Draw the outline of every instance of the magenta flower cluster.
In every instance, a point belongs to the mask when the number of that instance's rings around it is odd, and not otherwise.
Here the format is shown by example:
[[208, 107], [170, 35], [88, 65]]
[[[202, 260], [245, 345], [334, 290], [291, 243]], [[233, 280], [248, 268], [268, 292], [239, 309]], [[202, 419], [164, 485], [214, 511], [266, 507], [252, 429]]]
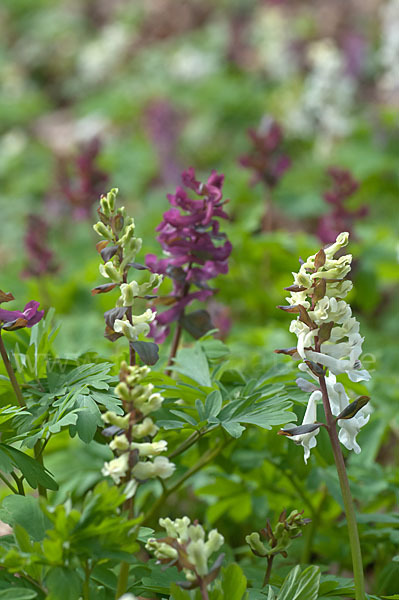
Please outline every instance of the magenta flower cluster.
[[345, 231], [352, 235], [353, 224], [356, 219], [366, 217], [368, 210], [366, 206], [362, 206], [357, 210], [353, 211], [348, 209], [345, 205], [346, 201], [357, 191], [359, 184], [352, 176], [350, 171], [336, 167], [330, 167], [327, 172], [332, 181], [332, 187], [323, 194], [324, 200], [332, 207], [330, 212], [322, 216], [319, 220], [317, 231], [318, 238], [325, 244], [333, 243], [340, 232]]
[[[157, 228], [159, 234], [157, 238], [166, 254], [166, 258], [159, 259], [153, 254], [146, 255], [146, 263], [151, 271], [168, 276], [173, 280], [173, 290], [168, 303], [172, 304], [171, 308], [157, 314], [152, 333], [156, 341], [161, 343], [169, 333], [169, 324], [183, 316], [185, 307], [195, 300], [203, 301], [214, 294], [215, 290], [209, 287], [208, 281], [220, 274], [226, 274], [228, 270], [228, 259], [232, 250], [232, 246], [225, 234], [220, 232], [220, 224], [218, 219], [229, 219], [223, 207], [227, 200], [222, 199], [222, 188], [225, 177], [213, 171], [205, 184], [196, 180], [194, 168], [190, 168], [182, 174], [183, 187], [177, 187], [175, 194], [167, 195], [172, 208], [164, 213], [163, 220]], [[198, 198], [191, 198], [186, 190], [192, 190]], [[199, 290], [191, 291], [191, 286], [195, 286]]]
[[253, 145], [251, 152], [247, 155], [240, 157], [240, 163], [241, 165], [252, 170], [254, 174], [251, 182], [253, 185], [259, 182], [263, 182], [267, 187], [272, 188], [276, 186], [285, 172], [291, 165], [291, 160], [282, 150], [283, 136], [282, 127], [273, 119], [264, 117], [258, 130], [250, 129], [248, 134], [252, 141]]

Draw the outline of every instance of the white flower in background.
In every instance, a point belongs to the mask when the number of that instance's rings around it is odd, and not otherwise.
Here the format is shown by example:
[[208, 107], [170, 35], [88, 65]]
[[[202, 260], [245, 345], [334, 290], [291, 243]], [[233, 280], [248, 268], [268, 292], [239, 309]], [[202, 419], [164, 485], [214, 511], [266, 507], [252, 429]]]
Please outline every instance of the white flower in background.
[[354, 80], [345, 74], [345, 61], [341, 53], [332, 40], [328, 39], [322, 39], [310, 45], [308, 52], [308, 58], [311, 69], [304, 81], [302, 95], [297, 101], [295, 107], [288, 116], [286, 124], [288, 129], [299, 135], [308, 136], [315, 132], [322, 132], [324, 136], [332, 138], [344, 136], [350, 132], [352, 127], [350, 114], [354, 106], [355, 85]]
[[291, 78], [298, 71], [297, 54], [293, 49], [294, 41], [291, 27], [292, 23], [284, 14], [280, 7], [267, 5], [259, 7], [252, 22], [252, 26], [249, 36], [256, 51], [258, 59], [261, 65], [274, 80], [281, 81], [285, 81]]
[[85, 45], [81, 50], [78, 57], [78, 71], [80, 76], [85, 82], [85, 84], [95, 84], [100, 82], [116, 69], [124, 58], [129, 46], [132, 41], [132, 31], [121, 23], [112, 23], [99, 30], [99, 34], [96, 38]]
[[[169, 562], [173, 559], [179, 560], [184, 557], [181, 565], [188, 581], [194, 581], [199, 577], [205, 577], [209, 572], [208, 562], [211, 555], [219, 550], [224, 542], [223, 536], [215, 529], [210, 531], [207, 540], [204, 528], [200, 525], [191, 525], [189, 517], [184, 517], [173, 521], [168, 518], [159, 520], [160, 526], [166, 529], [167, 538], [173, 538], [172, 542], [150, 538], [146, 545], [146, 549], [154, 554], [157, 559], [161, 562]], [[193, 567], [188, 567], [186, 563], [190, 563]], [[179, 546], [179, 551], [175, 547]]]
[[384, 71], [380, 84], [382, 90], [388, 93], [395, 93], [399, 94], [399, 0], [392, 0], [381, 4], [381, 44], [379, 52], [379, 61]]

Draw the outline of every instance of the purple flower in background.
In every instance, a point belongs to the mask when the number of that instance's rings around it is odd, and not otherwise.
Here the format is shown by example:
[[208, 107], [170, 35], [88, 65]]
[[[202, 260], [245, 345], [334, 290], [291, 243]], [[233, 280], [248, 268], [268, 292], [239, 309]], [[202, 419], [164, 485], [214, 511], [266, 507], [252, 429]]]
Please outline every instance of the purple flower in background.
[[[159, 233], [158, 239], [167, 257], [159, 259], [153, 254], [147, 254], [146, 263], [151, 271], [171, 277], [173, 284], [172, 296], [164, 300], [172, 307], [157, 314], [152, 330], [155, 340], [161, 343], [169, 333], [169, 324], [183, 317], [185, 308], [196, 299], [203, 301], [214, 294], [215, 290], [209, 287], [208, 281], [220, 274], [228, 273], [228, 259], [233, 247], [224, 234], [220, 232], [218, 219], [229, 219], [222, 206], [228, 201], [222, 199], [222, 189], [224, 177], [213, 171], [205, 184], [196, 180], [194, 168], [190, 168], [182, 174], [183, 187], [177, 187], [175, 194], [167, 195], [172, 208], [164, 213], [162, 223], [156, 228]], [[192, 199], [185, 189], [193, 191], [198, 198]], [[191, 286], [197, 287], [198, 291], [190, 291]]]
[[356, 192], [359, 186], [358, 182], [354, 179], [349, 171], [335, 167], [330, 167], [327, 172], [332, 180], [332, 187], [323, 194], [324, 200], [332, 207], [330, 212], [319, 219], [317, 230], [317, 235], [324, 244], [333, 243], [340, 232], [345, 231], [352, 235], [353, 224], [356, 219], [366, 217], [368, 210], [366, 206], [362, 206], [357, 210], [351, 211], [345, 206], [345, 202]]
[[23, 311], [11, 311], [0, 308], [0, 321], [8, 323], [9, 325], [8, 329], [17, 329], [23, 327], [31, 327], [40, 321], [44, 315], [44, 310], [38, 312], [39, 302], [32, 300], [26, 304]]
[[54, 261], [54, 257], [53, 252], [47, 247], [48, 226], [45, 220], [41, 217], [37, 215], [29, 215], [28, 218], [27, 228], [24, 240], [25, 247], [29, 263], [22, 273], [23, 278], [31, 276], [36, 277], [56, 272], [58, 268]]
[[180, 170], [176, 157], [177, 153], [177, 144], [180, 125], [180, 121], [177, 112], [170, 103], [164, 100], [159, 100], [151, 103], [146, 111], [146, 123], [148, 132], [155, 149], [158, 156], [161, 178], [163, 184], [175, 184], [179, 182]]
[[239, 161], [241, 165], [252, 170], [254, 172], [252, 180], [253, 185], [261, 181], [269, 188], [274, 188], [278, 183], [285, 172], [291, 165], [291, 161], [289, 157], [282, 152], [282, 148], [283, 136], [282, 129], [276, 121], [269, 117], [264, 117], [258, 130], [250, 129], [248, 134], [253, 143], [253, 148], [249, 154], [241, 157]]
[[68, 165], [60, 160], [58, 177], [60, 190], [63, 199], [67, 200], [71, 208], [73, 217], [77, 220], [82, 220], [90, 217], [91, 213], [92, 205], [97, 202], [98, 198], [106, 190], [108, 179], [108, 175], [96, 166], [96, 161], [101, 148], [101, 143], [99, 138], [93, 138], [74, 160], [72, 164]]

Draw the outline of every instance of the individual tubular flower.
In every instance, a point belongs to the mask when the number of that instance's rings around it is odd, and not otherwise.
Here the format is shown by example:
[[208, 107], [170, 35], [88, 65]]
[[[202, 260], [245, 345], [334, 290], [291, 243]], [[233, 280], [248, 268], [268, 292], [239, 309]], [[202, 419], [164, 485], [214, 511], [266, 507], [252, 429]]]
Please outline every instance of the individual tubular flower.
[[223, 536], [215, 529], [210, 531], [207, 539], [203, 527], [197, 523], [192, 524], [187, 516], [173, 521], [168, 518], [160, 519], [159, 524], [167, 531], [167, 537], [161, 538], [151, 538], [147, 541], [146, 549], [154, 554], [158, 562], [177, 567], [180, 572], [182, 569], [191, 585], [185, 587], [192, 589], [201, 585], [210, 583], [218, 574], [223, 556], [222, 554], [210, 570], [208, 562], [211, 555], [219, 550], [224, 541]]
[[115, 428], [116, 434], [110, 444], [110, 448], [120, 456], [104, 464], [102, 471], [104, 476], [110, 476], [116, 484], [133, 479], [138, 483], [146, 479], [158, 477], [164, 480], [173, 474], [175, 465], [169, 461], [167, 457], [159, 455], [167, 450], [167, 444], [166, 440], [152, 441], [158, 430], [152, 419], [146, 415], [156, 410], [161, 406], [163, 399], [159, 393], [154, 393], [152, 384], [146, 384], [144, 380], [151, 370], [146, 366], [129, 366], [125, 363], [122, 363], [119, 376], [120, 382], [114, 389], [122, 401], [126, 415], [122, 416], [109, 411], [102, 415], [103, 420]]
[[[190, 168], [182, 174], [183, 187], [177, 187], [175, 194], [167, 195], [172, 208], [163, 214], [163, 222], [156, 228], [159, 233], [158, 239], [167, 258], [158, 259], [153, 253], [146, 256], [146, 265], [155, 273], [166, 275], [173, 280], [173, 290], [167, 302], [172, 307], [157, 315], [152, 328], [155, 341], [163, 341], [169, 333], [170, 323], [182, 318], [186, 307], [196, 299], [202, 301], [213, 295], [216, 291], [208, 286], [208, 281], [218, 275], [228, 273], [228, 258], [233, 247], [226, 238], [226, 234], [220, 232], [220, 224], [218, 219], [229, 219], [222, 206], [228, 201], [222, 199], [222, 189], [224, 177], [213, 171], [205, 184], [196, 180], [194, 169]], [[186, 190], [192, 190], [198, 198], [193, 200]], [[196, 286], [199, 291], [190, 291], [191, 286]], [[202, 331], [198, 337], [207, 331]], [[211, 323], [207, 330], [211, 328]]]
[[[4, 309], [0, 309], [0, 328], [7, 330], [14, 330], [26, 327], [31, 328], [41, 320], [44, 316], [44, 310], [40, 311], [38, 309], [40, 303], [33, 300], [26, 304], [22, 312], [18, 310], [11, 311]], [[14, 300], [14, 296], [10, 293], [7, 294], [0, 290], [0, 303]]]
[[[356, 437], [361, 428], [369, 421], [370, 415], [366, 413], [366, 409], [361, 408], [350, 418], [345, 418], [337, 419], [337, 423], [340, 428], [339, 437], [340, 442], [349, 450], [353, 450], [357, 454], [361, 453], [361, 448], [357, 442]], [[333, 415], [337, 417], [346, 409], [350, 406], [349, 400], [344, 387], [341, 383], [337, 383], [335, 375], [331, 373], [330, 375], [326, 377], [326, 382], [329, 399]]]
[[[306, 428], [302, 427], [296, 427], [292, 429], [284, 429], [279, 432], [281, 435], [285, 435], [297, 445], [302, 445], [304, 449], [304, 458], [306, 464], [310, 455], [310, 450], [317, 445], [316, 437], [319, 432], [320, 428], [312, 428], [310, 432], [306, 432]], [[309, 399], [302, 423], [302, 426], [317, 424], [317, 402], [321, 400], [322, 396], [321, 392], [318, 390], [314, 390]], [[299, 433], [295, 432], [299, 429]]]
[[268, 188], [274, 188], [278, 183], [285, 172], [291, 165], [291, 160], [282, 150], [283, 135], [281, 126], [272, 118], [266, 116], [263, 119], [258, 130], [250, 129], [248, 133], [253, 145], [251, 152], [247, 155], [240, 157], [240, 163], [241, 165], [253, 171], [252, 185], [262, 181]]
[[[294, 284], [286, 289], [291, 293], [287, 299], [289, 306], [280, 307], [286, 312], [299, 314], [297, 318], [291, 322], [290, 331], [296, 334], [298, 339], [296, 348], [276, 351], [302, 359], [299, 369], [309, 375], [319, 383], [324, 377], [332, 412], [341, 428], [339, 439], [348, 449], [361, 452], [355, 438], [361, 427], [367, 423], [369, 418], [363, 410], [367, 397], [363, 397], [350, 404], [343, 385], [336, 382], [336, 376], [345, 374], [354, 382], [371, 379], [367, 370], [363, 369], [360, 361], [363, 339], [359, 332], [359, 324], [352, 314], [350, 305], [343, 299], [351, 288], [351, 283], [344, 279], [350, 270], [352, 255], [345, 255], [335, 258], [335, 254], [348, 244], [349, 233], [339, 233], [334, 243], [312, 256], [302, 263], [298, 273], [294, 273]], [[316, 419], [314, 402], [322, 396], [318, 387], [300, 377], [298, 384], [303, 390], [311, 393], [303, 425], [309, 424]], [[308, 458], [310, 448], [315, 445], [314, 437], [319, 431], [295, 431], [301, 427], [279, 432], [305, 446], [305, 462]]]
[[139, 270], [148, 270], [145, 266], [135, 262], [136, 254], [141, 250], [142, 240], [135, 236], [135, 224], [133, 219], [127, 215], [124, 207], [115, 209], [115, 201], [118, 190], [114, 189], [101, 198], [98, 213], [100, 219], [94, 226], [94, 230], [105, 239], [97, 244], [97, 249], [105, 263], [99, 266], [100, 273], [108, 282], [97, 287], [92, 290], [92, 294], [105, 293], [119, 287], [120, 295], [116, 302], [116, 306], [104, 314], [106, 324], [105, 335], [112, 342], [124, 335], [129, 342], [131, 351], [136, 351], [145, 364], [155, 364], [158, 358], [158, 349], [154, 343], [140, 341], [140, 338], [148, 335], [150, 331], [150, 325], [157, 315], [153, 310], [148, 309], [139, 314], [134, 314], [137, 303], [156, 297], [150, 293], [162, 283], [162, 275], [150, 273], [145, 281], [128, 280], [128, 275], [131, 268]]
[[48, 226], [45, 220], [40, 216], [31, 214], [28, 217], [27, 227], [24, 240], [25, 249], [29, 261], [22, 273], [22, 277], [40, 277], [47, 274], [53, 274], [59, 269], [54, 260], [54, 255], [47, 244]]
[[317, 229], [317, 235], [322, 243], [326, 244], [334, 242], [339, 232], [345, 230], [351, 233], [353, 228], [353, 224], [356, 219], [363, 218], [367, 213], [367, 206], [362, 206], [357, 210], [349, 210], [345, 204], [350, 197], [356, 192], [359, 186], [358, 182], [354, 179], [349, 171], [335, 167], [330, 167], [327, 172], [332, 181], [332, 187], [323, 194], [324, 199], [331, 207], [331, 211], [320, 217]]

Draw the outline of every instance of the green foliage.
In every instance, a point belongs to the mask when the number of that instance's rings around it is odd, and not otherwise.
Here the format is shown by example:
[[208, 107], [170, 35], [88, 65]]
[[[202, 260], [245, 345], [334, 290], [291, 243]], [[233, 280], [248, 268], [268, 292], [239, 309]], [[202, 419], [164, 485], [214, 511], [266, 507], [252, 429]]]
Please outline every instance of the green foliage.
[[[91, 298], [90, 289], [98, 284], [98, 262], [90, 216], [73, 216], [88, 179], [79, 177], [74, 160], [96, 134], [102, 143], [94, 168], [108, 173], [144, 241], [141, 262], [148, 251], [161, 256], [155, 230], [178, 183], [176, 173], [192, 165], [201, 181], [214, 169], [225, 174], [224, 197], [231, 199], [223, 208], [231, 218], [225, 228], [233, 247], [228, 274], [218, 276], [212, 301], [195, 302], [181, 321], [186, 330], [169, 378], [165, 373], [173, 331], [158, 352], [146, 342], [135, 342], [139, 358], [155, 365], [147, 379], [166, 399], [154, 418], [177, 470], [170, 481], [150, 480], [139, 485], [133, 514], [149, 515], [137, 536], [141, 547], [157, 527], [158, 516], [189, 517], [217, 527], [224, 534], [226, 558], [219, 577], [209, 585], [209, 600], [240, 597], [245, 600], [333, 599], [354, 597], [353, 582], [340, 576], [352, 570], [341, 493], [326, 432], [322, 430], [306, 467], [302, 450], [275, 432], [278, 427], [302, 421], [308, 396], [293, 384], [298, 372], [290, 358], [272, 355], [275, 348], [288, 348], [295, 343], [284, 314], [277, 311], [299, 261], [318, 249], [318, 221], [334, 208], [322, 198], [329, 186], [326, 169], [333, 165], [350, 170], [361, 185], [347, 204], [349, 211], [366, 206], [368, 214], [352, 221], [353, 284], [349, 302], [365, 336], [363, 362], [373, 375], [367, 385], [349, 383], [350, 399], [370, 395], [371, 419], [358, 435], [361, 454], [345, 453], [345, 460], [357, 514], [370, 600], [399, 597], [397, 491], [398, 387], [397, 251], [398, 147], [395, 91], [386, 90], [387, 70], [382, 57], [391, 56], [388, 33], [381, 14], [393, 1], [348, 7], [345, 3], [296, 3], [232, 2], [190, 2], [176, 8], [175, 2], [122, 3], [4, 0], [2, 7], [0, 118], [0, 173], [2, 196], [1, 289], [12, 292], [17, 300], [1, 308], [20, 309], [33, 298], [48, 310], [45, 318], [30, 329], [3, 332], [2, 337], [27, 405], [19, 407], [5, 367], [0, 364], [0, 519], [13, 530], [0, 538], [0, 600], [72, 600], [81, 596], [88, 569], [90, 600], [114, 600], [121, 560], [129, 563], [128, 591], [146, 597], [200, 600], [199, 591], [179, 588], [184, 575], [172, 567], [164, 571], [153, 559], [144, 562], [135, 537], [140, 524], [129, 518], [122, 494], [102, 481], [101, 468], [111, 457], [100, 414], [108, 410], [122, 415], [122, 405], [114, 392], [119, 364], [130, 352], [121, 339], [112, 344], [103, 337], [103, 313], [115, 305], [117, 290]], [[309, 92], [314, 44], [326, 42], [327, 28], [329, 41], [337, 49], [354, 96], [347, 113], [348, 130], [327, 132], [320, 118], [308, 131], [296, 131], [292, 114]], [[258, 127], [265, 115], [277, 119], [283, 127], [283, 151], [293, 163], [275, 187], [251, 183], [252, 174], [237, 163], [252, 148], [246, 129]], [[262, 588], [265, 566], [244, 547], [245, 536], [297, 506], [312, 522], [289, 549], [288, 559], [275, 558], [270, 585]], [[26, 216], [44, 216], [49, 227], [48, 245], [55, 255], [59, 271], [39, 276], [19, 277], [34, 262], [26, 241]], [[204, 333], [203, 308], [219, 315], [220, 339]], [[88, 199], [88, 212], [104, 185], [94, 175]], [[336, 92], [325, 105], [328, 114], [342, 95]], [[69, 189], [58, 172], [64, 166], [70, 179]], [[156, 292], [160, 303], [168, 282]]]

